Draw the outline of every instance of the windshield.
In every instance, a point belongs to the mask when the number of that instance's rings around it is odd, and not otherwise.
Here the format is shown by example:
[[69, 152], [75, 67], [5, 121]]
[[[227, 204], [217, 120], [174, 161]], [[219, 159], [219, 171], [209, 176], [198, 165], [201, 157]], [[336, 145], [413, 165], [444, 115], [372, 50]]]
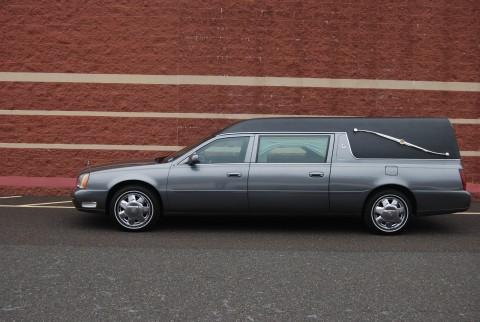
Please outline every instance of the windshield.
[[206, 137], [195, 143], [185, 147], [178, 151], [174, 152], [166, 157], [160, 160], [158, 160], [162, 163], [166, 163], [171, 162], [177, 159], [190, 150], [204, 142], [211, 139], [212, 138], [216, 135], [216, 133], [207, 137]]

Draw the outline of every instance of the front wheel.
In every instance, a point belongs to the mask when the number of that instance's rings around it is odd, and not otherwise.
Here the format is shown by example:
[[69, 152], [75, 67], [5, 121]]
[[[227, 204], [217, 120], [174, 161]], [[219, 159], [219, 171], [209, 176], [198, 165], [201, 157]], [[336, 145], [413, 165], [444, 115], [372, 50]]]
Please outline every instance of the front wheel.
[[160, 216], [160, 205], [157, 197], [151, 190], [142, 186], [127, 186], [115, 192], [110, 202], [109, 209], [110, 216], [118, 226], [124, 230], [131, 231], [141, 231], [149, 229], [155, 224]]
[[412, 208], [409, 198], [403, 193], [399, 191], [390, 189], [380, 191], [372, 195], [368, 200], [365, 207], [363, 216], [364, 222], [369, 229], [375, 233], [388, 235], [398, 233], [404, 230], [410, 220]]

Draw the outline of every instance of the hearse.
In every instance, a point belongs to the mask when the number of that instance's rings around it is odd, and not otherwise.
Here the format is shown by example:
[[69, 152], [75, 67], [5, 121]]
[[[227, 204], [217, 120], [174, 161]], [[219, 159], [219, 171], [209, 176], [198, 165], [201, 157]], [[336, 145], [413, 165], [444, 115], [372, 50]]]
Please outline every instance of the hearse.
[[119, 227], [128, 231], [148, 230], [163, 216], [192, 214], [207, 215], [300, 215], [349, 214], [361, 216], [366, 226], [373, 232], [383, 234], [394, 234], [404, 230], [413, 216], [446, 214], [464, 211], [469, 208], [470, 194], [466, 191], [459, 151], [453, 129], [448, 119], [440, 118], [265, 118], [240, 121], [195, 144], [166, 157], [150, 161], [93, 167], [85, 169], [79, 174], [77, 186], [73, 193], [73, 202], [78, 210], [107, 213]]

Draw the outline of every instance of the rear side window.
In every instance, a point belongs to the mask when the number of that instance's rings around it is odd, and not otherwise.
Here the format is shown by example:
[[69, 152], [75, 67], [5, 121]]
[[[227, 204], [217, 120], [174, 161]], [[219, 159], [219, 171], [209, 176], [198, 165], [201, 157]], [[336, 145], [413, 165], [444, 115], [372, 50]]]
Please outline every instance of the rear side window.
[[259, 141], [257, 155], [257, 163], [324, 163], [326, 162], [330, 136], [326, 135], [294, 135], [290, 136], [260, 136]]

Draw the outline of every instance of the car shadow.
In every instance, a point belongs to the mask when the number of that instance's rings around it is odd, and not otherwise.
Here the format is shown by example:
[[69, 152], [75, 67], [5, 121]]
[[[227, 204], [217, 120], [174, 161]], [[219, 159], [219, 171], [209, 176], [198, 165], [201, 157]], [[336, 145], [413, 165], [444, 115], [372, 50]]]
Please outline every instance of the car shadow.
[[[229, 216], [201, 215], [196, 216], [167, 216], [160, 219], [157, 225], [149, 231], [198, 231], [209, 232], [248, 231], [327, 231], [352, 232], [360, 232], [365, 231], [359, 218], [350, 216], [323, 216], [319, 217], [307, 216]], [[118, 231], [120, 230], [107, 216], [95, 214], [83, 214], [80, 216], [75, 216], [72, 221], [72, 226], [82, 229], [88, 229]]]
[[196, 230], [207, 231], [237, 231], [290, 232], [298, 232], [302, 231], [309, 232], [318, 232], [325, 231], [345, 233], [356, 233], [364, 231], [359, 218], [350, 216], [323, 216], [319, 217], [307, 216], [231, 216], [186, 216], [184, 217], [167, 217], [162, 220], [159, 229], [169, 231], [175, 230], [190, 231]]
[[[364, 234], [368, 232], [359, 216], [345, 215], [303, 216], [228, 216], [197, 215], [199, 216], [169, 216], [161, 218], [158, 224], [149, 231], [154, 232], [201, 232], [205, 233], [216, 232], [268, 232], [273, 233], [304, 232], [338, 234]], [[414, 218], [407, 230], [407, 234], [448, 234], [458, 232], [458, 227], [454, 223], [454, 219], [449, 217], [455, 215]], [[74, 218], [72, 225], [78, 229], [88, 229], [110, 231], [121, 231], [107, 216], [95, 214], [83, 214]]]

